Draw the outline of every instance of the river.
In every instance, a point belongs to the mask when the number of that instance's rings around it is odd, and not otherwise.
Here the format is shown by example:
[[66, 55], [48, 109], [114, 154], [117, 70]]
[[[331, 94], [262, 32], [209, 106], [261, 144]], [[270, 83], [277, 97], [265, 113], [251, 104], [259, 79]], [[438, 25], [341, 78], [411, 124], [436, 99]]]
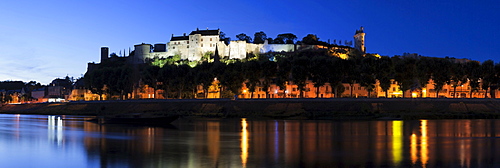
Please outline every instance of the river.
[[170, 125], [160, 126], [98, 124], [86, 121], [90, 117], [78, 116], [59, 116], [0, 114], [0, 167], [179, 167], [500, 167], [500, 120], [466, 120], [362, 121], [289, 120], [214, 119], [191, 119], [181, 118]]

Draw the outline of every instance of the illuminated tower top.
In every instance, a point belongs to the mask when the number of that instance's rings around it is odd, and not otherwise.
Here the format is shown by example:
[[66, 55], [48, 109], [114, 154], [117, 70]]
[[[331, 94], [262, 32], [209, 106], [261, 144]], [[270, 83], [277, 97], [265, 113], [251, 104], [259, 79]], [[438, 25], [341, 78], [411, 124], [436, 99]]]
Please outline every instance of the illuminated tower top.
[[366, 52], [365, 42], [364, 44], [365, 37], [364, 28], [362, 27], [361, 26], [359, 30], [356, 30], [356, 32], [354, 36], [354, 40], [355, 44], [354, 48], [358, 50], [363, 53], [367, 53]]

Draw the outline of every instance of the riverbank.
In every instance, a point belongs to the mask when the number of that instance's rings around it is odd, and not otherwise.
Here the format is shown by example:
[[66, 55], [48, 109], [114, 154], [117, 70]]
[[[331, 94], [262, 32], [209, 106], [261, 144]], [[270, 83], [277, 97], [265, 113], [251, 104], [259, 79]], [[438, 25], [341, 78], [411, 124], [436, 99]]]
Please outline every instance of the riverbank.
[[470, 119], [479, 118], [500, 118], [500, 100], [496, 99], [379, 99], [364, 98], [360, 99], [341, 98], [343, 99], [242, 99], [238, 100], [220, 99], [167, 100], [142, 100], [108, 101], [72, 102], [62, 103], [52, 103], [5, 105], [0, 108], [0, 113], [23, 114], [68, 115], [86, 115], [155, 112], [162, 113], [169, 115], [179, 115], [187, 117], [232, 118], [238, 118], [242, 117], [249, 118], [292, 119], [336, 119], [340, 120], [351, 119], [433, 119], [466, 118]]

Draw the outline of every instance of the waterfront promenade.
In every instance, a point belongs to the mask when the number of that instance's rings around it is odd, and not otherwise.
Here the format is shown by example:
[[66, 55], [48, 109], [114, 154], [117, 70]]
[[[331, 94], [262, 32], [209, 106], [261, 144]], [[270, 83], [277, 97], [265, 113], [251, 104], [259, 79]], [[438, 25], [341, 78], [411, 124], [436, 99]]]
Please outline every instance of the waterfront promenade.
[[339, 99], [240, 99], [236, 100], [224, 99], [188, 99], [180, 100], [176, 99], [160, 100], [156, 99], [140, 100], [106, 101], [89, 101], [58, 103], [25, 104], [13, 105], [5, 105], [0, 108], [0, 113], [23, 114], [77, 115], [117, 114], [120, 113], [147, 113], [151, 112], [162, 113], [187, 117], [232, 118], [294, 119], [337, 119], [341, 120], [348, 119], [435, 119], [458, 118], [500, 118], [500, 99], [434, 99], [430, 98], [416, 99], [353, 98], [341, 98]]

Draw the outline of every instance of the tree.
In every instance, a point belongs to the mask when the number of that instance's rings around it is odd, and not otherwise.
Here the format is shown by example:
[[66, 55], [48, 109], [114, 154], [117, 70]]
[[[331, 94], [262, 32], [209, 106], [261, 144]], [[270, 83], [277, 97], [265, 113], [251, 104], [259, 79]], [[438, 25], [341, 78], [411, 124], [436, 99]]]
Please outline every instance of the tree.
[[327, 61], [329, 65], [328, 74], [330, 74], [327, 79], [333, 91], [335, 98], [339, 98], [341, 94], [338, 93], [342, 93], [346, 90], [345, 89], [343, 85], [342, 82], [346, 76], [346, 70], [348, 65], [346, 63], [347, 61], [337, 57], [328, 57]]
[[472, 98], [472, 95], [474, 91], [478, 91], [480, 87], [480, 83], [479, 82], [481, 78], [481, 65], [476, 61], [470, 61], [465, 64], [465, 70], [466, 74], [469, 84], [470, 87], [469, 98]]
[[236, 36], [236, 37], [238, 40], [245, 41], [248, 43], [251, 43], [252, 39], [249, 35], [248, 37], [245, 33], [241, 33], [237, 35]]
[[342, 71], [344, 74], [344, 80], [349, 84], [350, 88], [350, 96], [352, 99], [353, 95], [353, 89], [354, 84], [358, 82], [359, 80], [360, 68], [358, 63], [357, 65], [355, 58], [351, 58], [347, 60], [346, 59], [344, 69], [342, 69]]
[[285, 42], [283, 38], [284, 37], [278, 37], [280, 36], [276, 37], [273, 41], [273, 44], [285, 44]]
[[286, 56], [278, 56], [280, 57], [276, 57], [277, 61], [277, 75], [275, 79], [275, 83], [283, 92], [282, 94], [284, 99], [287, 95], [286, 94], [287, 84], [290, 80], [292, 66], [292, 62], [290, 58]]
[[203, 62], [201, 64], [195, 67], [194, 66], [194, 71], [196, 74], [196, 79], [195, 77], [196, 83], [197, 85], [201, 85], [203, 89], [204, 93], [204, 98], [207, 98], [208, 94], [208, 90], [214, 80], [215, 76], [210, 70], [213, 65], [213, 63]]
[[164, 95], [162, 95], [166, 98], [169, 98], [169, 93], [170, 89], [169, 82], [171, 79], [173, 75], [173, 68], [176, 66], [172, 64], [166, 64], [166, 65], [162, 67], [159, 71], [159, 75], [158, 80], [161, 85], [158, 87], [161, 88], [164, 90]]
[[312, 34], [308, 34], [307, 36], [303, 37], [302, 42], [302, 44], [315, 45], [319, 43], [319, 39], [316, 35]]
[[442, 90], [443, 86], [447, 83], [449, 83], [450, 77], [450, 71], [449, 73], [448, 68], [451, 64], [451, 62], [449, 60], [440, 58], [433, 58], [432, 61], [431, 66], [433, 70], [432, 76], [431, 78], [434, 82], [436, 94], [436, 98], [440, 97], [439, 96], [439, 91]]
[[269, 61], [269, 59], [260, 59], [259, 62], [260, 66], [262, 69], [260, 76], [261, 79], [262, 77], [262, 89], [265, 93], [266, 91], [266, 98], [269, 98], [269, 88], [271, 84], [273, 79], [276, 75], [277, 71], [277, 66], [276, 62], [272, 61]]
[[467, 82], [467, 78], [466, 73], [464, 70], [465, 66], [463, 64], [459, 63], [454, 63], [452, 62], [450, 67], [448, 68], [450, 69], [449, 71], [451, 76], [450, 77], [450, 84], [452, 85], [453, 89], [453, 98], [456, 98], [457, 96], [456, 89], [458, 86], [462, 86], [463, 84]]
[[281, 41], [279, 42], [283, 42], [282, 45], [283, 43], [286, 44], [294, 44], [297, 39], [297, 36], [291, 33], [285, 33], [281, 34], [278, 34], [276, 39], [280, 39]]
[[[430, 79], [431, 79], [432, 71], [433, 70], [431, 65], [432, 61], [427, 57], [422, 57], [418, 60], [417, 61], [417, 70], [416, 77], [418, 81], [418, 88], [422, 89], [426, 87]], [[424, 95], [419, 95], [422, 96]]]
[[188, 90], [189, 90], [192, 85], [193, 80], [194, 76], [191, 75], [191, 67], [188, 65], [184, 64], [176, 66], [173, 66], [171, 70], [172, 74], [170, 79], [168, 83], [170, 87], [172, 87], [177, 93], [178, 100], [183, 98], [183, 93]]
[[388, 91], [390, 88], [391, 84], [391, 80], [393, 76], [394, 72], [394, 67], [391, 58], [390, 58], [386, 56], [382, 56], [379, 60], [378, 58], [376, 65], [377, 65], [375, 73], [376, 77], [379, 81], [379, 84], [381, 88], [385, 93], [385, 97], [388, 97]]
[[103, 96], [104, 92], [104, 75], [101, 71], [100, 69], [98, 69], [91, 71], [87, 71], [84, 76], [85, 82], [84, 80], [85, 86], [85, 88], [89, 89], [93, 94], [98, 94], [99, 96], [99, 100], [103, 100], [102, 94]]
[[325, 85], [328, 80], [329, 76], [331, 76], [329, 69], [329, 66], [332, 66], [328, 64], [328, 57], [326, 56], [316, 56], [311, 59], [310, 66], [311, 67], [310, 72], [311, 79], [315, 88], [316, 88], [316, 98], [319, 98], [319, 93], [320, 87]]
[[273, 38], [267, 38], [268, 44], [275, 44]]
[[255, 44], [262, 44], [266, 41], [264, 40], [267, 40], [267, 35], [262, 31], [258, 32], [257, 31], [254, 35], [253, 42]]
[[229, 45], [230, 41], [230, 37], [226, 37], [226, 34], [225, 33], [221, 31], [219, 34], [219, 40], [222, 41], [227, 45]]
[[299, 57], [295, 57], [293, 58], [291, 63], [292, 63], [291, 71], [292, 81], [293, 81], [295, 85], [297, 85], [299, 91], [299, 97], [302, 98], [304, 97], [304, 93], [307, 79], [310, 77], [309, 68], [310, 70], [310, 59], [305, 56], [301, 56]]
[[233, 93], [234, 97], [234, 99], [238, 99], [238, 97], [241, 93], [241, 91], [242, 85], [245, 79], [241, 77], [242, 75], [242, 62], [237, 60], [233, 63], [228, 64], [225, 69], [220, 78], [221, 84], [226, 87]]
[[402, 58], [398, 57], [393, 57], [393, 61], [395, 65], [395, 71], [394, 80], [396, 80], [402, 93], [402, 94], [403, 99], [406, 95], [405, 94], [406, 91], [417, 87], [418, 83], [415, 77], [416, 71], [416, 59], [409, 57]]
[[142, 78], [141, 78], [144, 83], [153, 88], [154, 92], [154, 97], [152, 98], [156, 99], [156, 92], [158, 88], [158, 84], [159, 80], [158, 81], [160, 71], [160, 67], [156, 66], [146, 65], [148, 66], [145, 66], [142, 72]]
[[374, 72], [376, 71], [375, 66], [376, 68], [376, 60], [377, 58], [375, 56], [367, 54], [361, 61], [360, 70], [360, 79], [359, 81], [361, 86], [365, 87], [368, 92], [368, 97], [371, 97], [371, 92], [375, 89], [376, 77]]
[[[481, 71], [482, 77], [481, 75], [482, 83], [481, 81], [482, 85], [481, 86], [483, 90], [486, 90], [484, 99], [485, 98], [488, 98], [487, 94], [492, 85], [492, 83], [496, 82], [495, 79], [495, 66], [493, 61], [491, 60], [487, 60], [481, 64]], [[493, 96], [490, 92], [490, 95], [493, 99]]]
[[256, 90], [256, 88], [260, 83], [261, 69], [258, 61], [248, 61], [244, 63], [243, 64], [243, 76], [246, 80], [245, 84], [251, 94], [250, 98], [253, 98], [254, 93]]

